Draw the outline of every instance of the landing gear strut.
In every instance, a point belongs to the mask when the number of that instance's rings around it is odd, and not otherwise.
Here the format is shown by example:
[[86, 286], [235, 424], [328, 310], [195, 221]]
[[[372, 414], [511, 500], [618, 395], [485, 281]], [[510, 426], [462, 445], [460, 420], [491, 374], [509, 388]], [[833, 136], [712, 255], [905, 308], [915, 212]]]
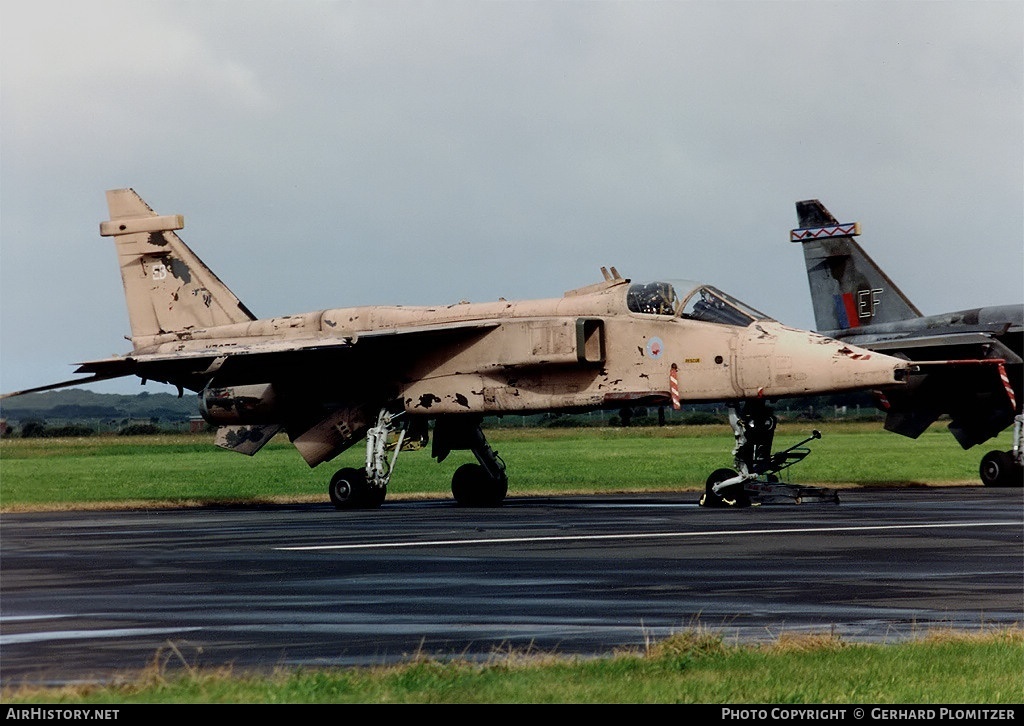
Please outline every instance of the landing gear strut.
[[[411, 448], [417, 448], [428, 441], [426, 422], [417, 418], [401, 419], [403, 412], [393, 413], [385, 408], [378, 413], [376, 425], [366, 429], [366, 464], [364, 469], [344, 468], [335, 473], [329, 485], [329, 497], [336, 509], [377, 508], [385, 501], [387, 487], [398, 455], [406, 441]], [[452, 478], [452, 493], [459, 506], [490, 507], [499, 506], [507, 494], [508, 480], [504, 462], [487, 442], [481, 427], [482, 418], [471, 416], [440, 417], [435, 423], [432, 456], [440, 463], [453, 450], [471, 450], [479, 463], [467, 463], [458, 468]], [[397, 432], [397, 443], [389, 444], [389, 438]], [[394, 449], [389, 461], [386, 450]]]
[[777, 419], [763, 400], [755, 399], [733, 407], [730, 416], [736, 442], [733, 452], [736, 469], [723, 468], [715, 471], [707, 478], [705, 492], [700, 501], [701, 506], [714, 507], [731, 506], [738, 507], [770, 503], [839, 502], [836, 491], [814, 487], [784, 484], [779, 481], [778, 472], [804, 459], [811, 451], [803, 446], [811, 440], [822, 438], [820, 432], [814, 430], [811, 436], [786, 450], [771, 454]]
[[440, 463], [453, 450], [472, 450], [478, 464], [467, 463], [458, 468], [452, 478], [452, 494], [459, 506], [492, 507], [500, 505], [507, 493], [508, 481], [504, 463], [487, 442], [481, 427], [481, 419], [477, 417], [453, 417], [439, 418], [435, 426], [432, 456]]
[[[385, 500], [387, 487], [395, 462], [405, 440], [407, 432], [406, 426], [399, 427], [394, 424], [403, 412], [393, 413], [383, 408], [378, 415], [376, 425], [369, 428], [366, 435], [366, 464], [364, 469], [344, 468], [338, 471], [332, 478], [329, 485], [329, 496], [336, 509], [375, 508], [381, 506]], [[397, 430], [398, 436], [391, 459], [387, 459], [388, 436]]]

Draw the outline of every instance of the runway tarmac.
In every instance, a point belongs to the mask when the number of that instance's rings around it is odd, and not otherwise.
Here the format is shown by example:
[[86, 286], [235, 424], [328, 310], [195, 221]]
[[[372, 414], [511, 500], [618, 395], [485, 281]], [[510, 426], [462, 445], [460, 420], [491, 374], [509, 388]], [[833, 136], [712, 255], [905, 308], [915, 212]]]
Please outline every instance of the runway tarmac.
[[485, 659], [513, 650], [599, 657], [698, 626], [737, 641], [770, 641], [788, 633], [834, 633], [851, 642], [896, 642], [938, 628], [980, 629], [1024, 623], [1024, 492], [1019, 489], [987, 489], [980, 486], [842, 491], [842, 503], [765, 506], [739, 510], [699, 508], [694, 494], [511, 498], [495, 509], [461, 509], [449, 501], [389, 501], [379, 510], [338, 512], [327, 504], [137, 511], [3, 514], [0, 518], [0, 683], [104, 682], [151, 665], [270, 670], [276, 667], [362, 666], [402, 661], [415, 656]]

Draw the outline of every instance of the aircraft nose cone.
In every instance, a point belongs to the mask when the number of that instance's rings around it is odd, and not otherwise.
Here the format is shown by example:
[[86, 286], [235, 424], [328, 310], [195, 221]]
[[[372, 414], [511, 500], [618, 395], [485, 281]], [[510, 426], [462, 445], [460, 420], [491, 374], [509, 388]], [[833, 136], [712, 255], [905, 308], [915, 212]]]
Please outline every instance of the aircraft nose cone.
[[740, 359], [740, 379], [746, 395], [765, 397], [812, 395], [887, 387], [900, 384], [909, 365], [906, 361], [848, 344], [811, 332], [772, 324], [758, 323], [751, 326], [742, 347]]
[[835, 370], [837, 383], [841, 383], [848, 377], [858, 388], [871, 387], [881, 387], [900, 384], [905, 380], [905, 375], [909, 368], [909, 362], [894, 357], [834, 341], [839, 346], [834, 355], [836, 359]]

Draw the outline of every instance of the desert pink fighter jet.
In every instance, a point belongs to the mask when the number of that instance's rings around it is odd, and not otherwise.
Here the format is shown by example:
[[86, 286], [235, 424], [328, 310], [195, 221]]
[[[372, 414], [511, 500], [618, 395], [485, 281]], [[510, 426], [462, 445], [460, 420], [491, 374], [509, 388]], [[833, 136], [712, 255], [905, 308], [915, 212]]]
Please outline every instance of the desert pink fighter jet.
[[202, 417], [217, 428], [216, 445], [252, 456], [278, 433], [284, 432], [310, 467], [326, 463], [359, 441], [366, 441], [365, 467], [340, 469], [329, 481], [329, 499], [339, 509], [378, 507], [383, 503], [398, 451], [432, 439], [432, 456], [440, 462], [453, 450], [470, 450], [478, 461], [457, 468], [450, 487], [458, 505], [496, 506], [509, 490], [505, 464], [488, 443], [481, 425], [484, 416], [680, 405], [684, 403], [725, 402], [731, 406], [735, 434], [734, 469], [718, 469], [706, 481], [702, 505], [743, 505], [780, 497], [796, 502], [835, 497], [829, 490], [781, 485], [774, 473], [801, 456], [797, 447], [771, 454], [775, 420], [769, 404], [774, 399], [901, 386], [910, 369], [905, 361], [780, 323], [710, 285], [675, 281], [634, 282], [602, 267], [603, 280], [550, 299], [416, 306], [369, 306], [340, 308], [258, 319], [175, 233], [185, 226], [181, 215], [159, 215], [130, 188], [107, 191], [110, 220], [100, 224], [100, 235], [113, 238], [123, 280], [131, 328], [131, 353], [80, 364], [76, 371], [91, 376], [9, 394], [13, 395], [133, 375], [197, 392]]

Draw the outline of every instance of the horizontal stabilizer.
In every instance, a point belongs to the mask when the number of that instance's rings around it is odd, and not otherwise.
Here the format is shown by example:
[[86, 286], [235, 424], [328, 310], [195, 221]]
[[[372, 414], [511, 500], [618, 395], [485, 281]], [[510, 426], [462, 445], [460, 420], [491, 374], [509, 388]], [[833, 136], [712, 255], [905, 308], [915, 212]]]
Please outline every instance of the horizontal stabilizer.
[[84, 385], [101, 381], [110, 380], [131, 375], [132, 371], [120, 371], [101, 374], [98, 373], [92, 376], [55, 383], [8, 393], [0, 394], [0, 400], [23, 395], [69, 387]]

